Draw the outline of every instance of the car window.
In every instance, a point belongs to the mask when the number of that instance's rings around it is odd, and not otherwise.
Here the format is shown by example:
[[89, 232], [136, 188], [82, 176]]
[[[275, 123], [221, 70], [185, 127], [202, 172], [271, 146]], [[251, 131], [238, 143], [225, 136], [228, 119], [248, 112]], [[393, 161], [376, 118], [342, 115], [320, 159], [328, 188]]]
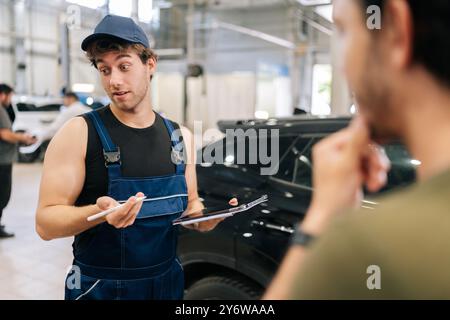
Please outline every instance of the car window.
[[62, 104], [51, 104], [43, 105], [38, 107], [34, 104], [28, 103], [17, 103], [17, 110], [20, 112], [49, 112], [60, 111], [61, 105]]
[[[288, 146], [284, 155], [280, 150], [281, 159], [279, 169], [275, 177], [300, 186], [312, 187], [312, 148], [321, 138], [282, 137], [280, 140], [280, 145]], [[411, 158], [411, 156], [403, 145], [398, 143], [395, 143], [384, 146], [384, 149], [391, 162], [391, 169], [388, 174], [388, 181], [387, 185], [375, 194], [380, 194], [386, 191], [399, 187], [406, 186], [412, 183], [416, 180], [416, 170], [420, 162]]]
[[280, 151], [280, 164], [278, 173], [275, 176], [280, 179], [303, 186], [311, 187], [312, 168], [311, 149], [318, 138], [305, 138], [298, 136], [289, 136], [280, 138], [280, 149], [283, 144], [285, 152], [283, 153]]
[[395, 143], [384, 146], [384, 149], [387, 155], [391, 162], [391, 169], [388, 174], [388, 182], [386, 186], [377, 193], [382, 193], [388, 190], [399, 187], [408, 185], [412, 183], [416, 180], [416, 172], [417, 168], [421, 163], [417, 160], [413, 159], [409, 153], [403, 145], [398, 143]]
[[[227, 148], [224, 153], [224, 158], [225, 162], [241, 165], [254, 172], [259, 174], [261, 172], [261, 168], [268, 166], [264, 163], [262, 163], [262, 157], [270, 156], [272, 151], [271, 150], [271, 138], [269, 137], [263, 140], [255, 136], [255, 137], [236, 138], [232, 139], [227, 139]], [[229, 154], [225, 153], [230, 150], [234, 150]], [[266, 149], [261, 149], [263, 143], [265, 148]]]
[[[272, 144], [274, 137], [267, 136], [263, 139], [259, 136], [247, 136], [245, 137], [230, 137], [222, 139], [202, 149], [198, 159], [201, 159], [201, 162], [207, 162], [207, 156], [212, 157], [217, 160], [226, 165], [240, 165], [253, 172], [261, 176], [262, 168], [274, 168], [279, 161], [279, 156], [273, 158], [272, 151]], [[279, 139], [279, 154], [284, 154], [289, 146], [290, 148], [290, 142], [286, 142], [286, 140]]]
[[299, 140], [292, 150], [295, 155], [295, 159], [293, 175], [293, 183], [303, 186], [312, 187], [312, 148], [313, 144], [317, 142], [316, 139], [313, 138], [308, 140], [304, 139]]
[[[304, 187], [312, 187], [312, 148], [323, 137], [304, 137], [297, 135], [279, 136], [279, 165], [278, 170], [274, 177]], [[416, 168], [420, 163], [412, 158], [404, 146], [398, 143], [395, 143], [384, 146], [384, 149], [391, 162], [391, 169], [388, 174], [388, 184], [375, 194], [379, 194], [397, 187], [409, 185], [416, 180]], [[254, 172], [259, 174], [262, 166], [260, 162], [252, 163], [250, 156], [250, 145], [256, 141], [252, 138], [240, 139], [234, 140], [234, 148], [229, 148], [234, 151], [228, 155], [222, 146], [215, 149], [224, 163], [233, 164], [238, 164], [237, 150], [241, 147], [245, 150], [245, 167]], [[271, 152], [269, 139], [268, 143], [269, 155]], [[225, 141], [221, 140], [219, 146]]]

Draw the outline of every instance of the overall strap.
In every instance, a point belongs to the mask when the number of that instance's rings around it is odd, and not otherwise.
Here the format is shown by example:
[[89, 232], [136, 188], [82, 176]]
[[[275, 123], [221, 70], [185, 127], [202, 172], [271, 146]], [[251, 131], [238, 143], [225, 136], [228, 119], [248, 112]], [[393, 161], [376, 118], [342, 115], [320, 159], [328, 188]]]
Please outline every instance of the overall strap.
[[172, 148], [171, 158], [173, 163], [176, 165], [176, 175], [184, 175], [185, 171], [185, 160], [183, 155], [187, 151], [182, 149], [184, 145], [180, 139], [181, 135], [180, 131], [176, 132], [171, 122], [166, 118], [161, 116], [164, 122], [169, 134], [171, 140]]
[[107, 168], [110, 181], [113, 179], [121, 177], [121, 169], [120, 152], [120, 148], [113, 143], [103, 122], [100, 117], [99, 113], [95, 110], [87, 113], [87, 115], [90, 119], [96, 130], [101, 141], [103, 149], [103, 153], [105, 161], [105, 165]]

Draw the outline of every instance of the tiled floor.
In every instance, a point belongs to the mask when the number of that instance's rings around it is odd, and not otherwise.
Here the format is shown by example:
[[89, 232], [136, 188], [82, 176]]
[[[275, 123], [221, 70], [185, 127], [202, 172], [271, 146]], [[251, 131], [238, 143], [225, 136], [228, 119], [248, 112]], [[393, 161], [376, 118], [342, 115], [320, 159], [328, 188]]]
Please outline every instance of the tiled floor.
[[71, 238], [55, 240], [48, 242], [41, 240], [35, 231], [35, 211], [37, 204], [41, 171], [41, 164], [15, 164], [13, 174], [13, 188], [11, 200], [5, 211], [2, 223], [6, 225], [6, 229], [15, 233], [16, 237], [9, 239], [0, 239], [0, 299], [64, 299], [64, 280], [66, 271], [71, 263]]

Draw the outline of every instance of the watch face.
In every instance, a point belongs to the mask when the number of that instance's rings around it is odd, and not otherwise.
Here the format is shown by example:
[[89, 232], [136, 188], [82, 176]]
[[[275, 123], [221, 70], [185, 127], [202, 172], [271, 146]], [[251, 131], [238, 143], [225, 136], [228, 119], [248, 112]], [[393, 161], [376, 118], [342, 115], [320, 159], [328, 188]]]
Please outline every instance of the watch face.
[[308, 246], [315, 238], [314, 236], [308, 234], [301, 231], [301, 229], [297, 228], [293, 235], [291, 240], [291, 244], [294, 245]]

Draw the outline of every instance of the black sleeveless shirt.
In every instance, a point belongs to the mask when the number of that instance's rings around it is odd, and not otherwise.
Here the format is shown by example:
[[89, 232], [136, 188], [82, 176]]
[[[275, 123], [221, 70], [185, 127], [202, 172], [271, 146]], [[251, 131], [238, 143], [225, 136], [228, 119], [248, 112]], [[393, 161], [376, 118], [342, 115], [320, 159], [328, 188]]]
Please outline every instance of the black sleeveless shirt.
[[[113, 114], [108, 106], [97, 110], [113, 142], [120, 148], [122, 165], [121, 169], [123, 177], [147, 177], [167, 175], [175, 173], [175, 166], [171, 160], [171, 142], [169, 134], [162, 118], [159, 114], [155, 112], [156, 118], [152, 126], [141, 129], [134, 128], [127, 126], [119, 121]], [[86, 121], [88, 128], [88, 139], [85, 162], [86, 172], [84, 186], [75, 204], [77, 206], [82, 206], [96, 203], [97, 198], [107, 195], [108, 189], [108, 175], [103, 154], [103, 148], [97, 132], [87, 115], [81, 115]], [[172, 123], [175, 129], [179, 129], [179, 125], [173, 122]]]

